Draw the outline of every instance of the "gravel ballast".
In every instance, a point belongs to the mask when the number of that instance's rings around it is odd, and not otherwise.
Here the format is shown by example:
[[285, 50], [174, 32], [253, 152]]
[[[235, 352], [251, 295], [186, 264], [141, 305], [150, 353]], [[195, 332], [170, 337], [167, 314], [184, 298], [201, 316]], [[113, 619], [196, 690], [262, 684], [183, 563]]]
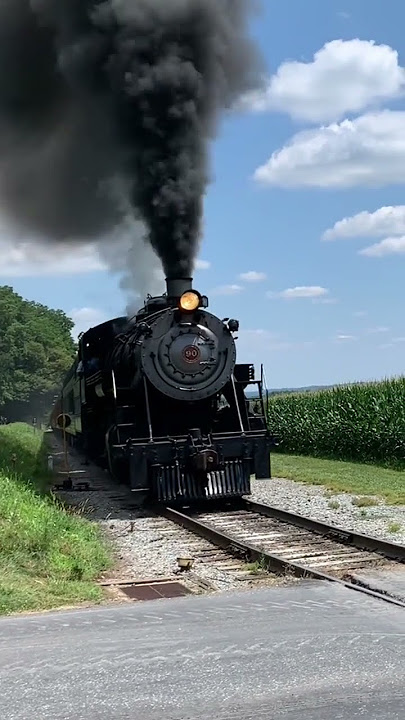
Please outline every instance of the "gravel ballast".
[[[102, 580], [128, 582], [165, 579], [179, 580], [194, 592], [221, 592], [233, 589], [247, 589], [261, 585], [280, 585], [297, 581], [294, 578], [252, 573], [245, 563], [174, 523], [145, 509], [138, 510], [131, 507], [133, 499], [129, 490], [124, 486], [116, 484], [107, 473], [92, 463], [84, 465], [81, 457], [75, 451], [68, 449], [69, 471], [76, 474], [77, 481], [87, 481], [92, 489], [83, 491], [62, 491], [58, 494], [65, 503], [78, 509], [88, 519], [99, 523], [107, 538], [111, 541], [116, 561], [113, 570], [103, 576]], [[50, 441], [56, 472], [61, 471], [64, 466], [61, 443], [52, 435]], [[179, 573], [178, 557], [191, 557], [194, 562], [191, 572]]]
[[376, 505], [366, 505], [362, 507], [355, 504], [357, 499], [362, 496], [346, 493], [333, 493], [322, 486], [305, 484], [282, 478], [273, 478], [269, 480], [253, 480], [251, 500], [274, 506], [289, 512], [295, 513], [338, 526], [344, 529], [384, 539], [390, 542], [405, 544], [405, 505], [388, 506], [378, 497], [366, 496]]
[[[251, 573], [237, 558], [233, 558], [207, 541], [165, 519], [145, 510], [131, 509], [131, 494], [126, 487], [117, 485], [106, 472], [91, 463], [84, 467], [82, 459], [75, 451], [69, 451], [69, 470], [84, 472], [84, 477], [77, 477], [89, 481], [93, 491], [75, 492], [62, 492], [61, 497], [67, 504], [79, 507], [88, 519], [98, 522], [112, 543], [116, 559], [115, 568], [102, 580], [138, 581], [163, 578], [179, 579], [177, 557], [191, 557], [195, 560], [192, 573], [181, 573], [181, 581], [194, 592], [213, 591], [220, 592], [251, 587], [260, 584], [282, 584], [293, 579], [272, 576], [258, 577]], [[321, 486], [312, 486], [280, 478], [269, 480], [253, 480], [250, 499], [336, 525], [345, 529], [384, 538], [392, 542], [405, 543], [405, 506], [389, 507], [376, 498], [377, 505], [370, 507], [358, 507], [351, 502], [356, 496], [344, 493], [332, 495]], [[63, 456], [60, 443], [51, 436], [52, 451], [55, 462], [55, 470], [61, 470]], [[389, 526], [395, 522], [401, 529], [395, 533], [389, 531]]]

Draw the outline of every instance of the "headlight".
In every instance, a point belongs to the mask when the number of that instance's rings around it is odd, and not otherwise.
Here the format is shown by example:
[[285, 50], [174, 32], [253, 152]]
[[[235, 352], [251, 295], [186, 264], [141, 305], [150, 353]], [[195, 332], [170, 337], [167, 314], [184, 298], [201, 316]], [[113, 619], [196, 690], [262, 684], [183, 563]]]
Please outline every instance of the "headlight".
[[193, 291], [186, 291], [180, 298], [179, 303], [179, 307], [182, 311], [187, 312], [192, 312], [196, 310], [200, 306], [201, 302], [201, 297], [197, 292]]

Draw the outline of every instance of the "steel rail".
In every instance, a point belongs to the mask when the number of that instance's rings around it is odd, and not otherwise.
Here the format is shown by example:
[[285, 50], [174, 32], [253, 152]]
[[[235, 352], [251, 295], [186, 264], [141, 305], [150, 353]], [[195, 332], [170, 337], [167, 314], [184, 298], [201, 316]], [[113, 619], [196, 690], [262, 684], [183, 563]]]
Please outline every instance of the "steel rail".
[[261, 561], [269, 572], [288, 573], [301, 578], [309, 578], [336, 583], [347, 588], [400, 607], [405, 608], [405, 603], [389, 595], [372, 590], [354, 582], [341, 579], [281, 557], [245, 541], [241, 541], [189, 515], [169, 507], [160, 508], [160, 514], [184, 528], [222, 548], [231, 554], [250, 562]]
[[386, 557], [401, 563], [405, 563], [405, 546], [401, 545], [348, 530], [303, 516], [298, 514], [288, 512], [275, 507], [243, 499], [239, 505], [239, 508], [258, 513], [265, 516], [270, 517], [318, 534], [346, 545], [352, 545], [362, 550], [366, 550], [380, 554]]

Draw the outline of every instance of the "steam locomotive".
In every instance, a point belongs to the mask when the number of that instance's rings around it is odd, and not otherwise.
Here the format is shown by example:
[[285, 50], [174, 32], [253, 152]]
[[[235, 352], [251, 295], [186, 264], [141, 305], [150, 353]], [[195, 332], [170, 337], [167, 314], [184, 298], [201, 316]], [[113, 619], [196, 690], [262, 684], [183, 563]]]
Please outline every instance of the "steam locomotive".
[[[167, 279], [167, 293], [157, 297], [148, 296], [142, 309], [131, 319], [120, 317], [91, 328], [80, 337], [77, 358], [67, 375], [52, 414], [51, 423], [54, 429], [65, 432], [71, 444], [76, 445], [96, 462], [105, 466], [118, 481], [128, 480], [138, 506], [147, 502], [182, 503], [223, 498], [228, 499], [250, 494], [250, 477], [269, 478], [271, 438], [266, 421], [262, 379], [255, 380], [253, 364], [236, 364], [235, 334], [239, 328], [239, 321], [227, 318], [222, 320], [207, 311], [208, 298], [192, 288], [192, 278]], [[245, 393], [246, 387], [256, 385], [259, 399], [253, 411]]]

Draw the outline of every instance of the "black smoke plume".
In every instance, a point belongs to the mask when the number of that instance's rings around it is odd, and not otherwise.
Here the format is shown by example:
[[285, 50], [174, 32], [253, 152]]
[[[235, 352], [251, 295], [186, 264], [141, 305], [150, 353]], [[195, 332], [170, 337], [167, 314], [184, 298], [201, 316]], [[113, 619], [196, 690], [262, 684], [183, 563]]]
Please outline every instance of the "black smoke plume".
[[2, 210], [19, 228], [55, 242], [86, 241], [104, 237], [130, 214], [146, 226], [147, 237], [169, 275], [190, 273], [198, 245], [204, 193], [209, 179], [208, 150], [223, 110], [230, 108], [240, 95], [258, 86], [262, 68], [247, 29], [253, 3], [248, 0], [0, 0], [0, 197]]

